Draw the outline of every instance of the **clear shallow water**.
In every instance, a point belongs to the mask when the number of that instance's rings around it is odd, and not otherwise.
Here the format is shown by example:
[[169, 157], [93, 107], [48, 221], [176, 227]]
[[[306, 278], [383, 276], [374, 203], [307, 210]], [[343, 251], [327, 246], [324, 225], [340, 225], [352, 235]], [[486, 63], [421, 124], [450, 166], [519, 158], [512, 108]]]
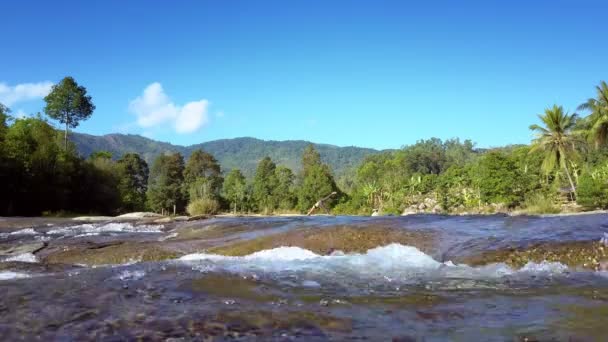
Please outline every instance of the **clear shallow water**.
[[[164, 225], [123, 223], [67, 224], [50, 226], [40, 224], [1, 231], [0, 242], [6, 245], [24, 245], [43, 242], [48, 245], [40, 251], [15, 255], [0, 262], [0, 335], [7, 339], [39, 337], [53, 340], [165, 338], [179, 337], [194, 341], [213, 336], [219, 340], [341, 340], [346, 339], [443, 341], [448, 340], [516, 341], [524, 339], [602, 341], [608, 334], [608, 277], [606, 273], [575, 269], [553, 262], [528, 263], [523, 268], [511, 268], [502, 262], [474, 267], [451, 261], [464, 256], [495, 249], [523, 247], [542, 242], [598, 241], [607, 230], [608, 215], [586, 215], [573, 217], [456, 217], [428, 216], [381, 218], [322, 217], [318, 218], [237, 218]], [[379, 246], [362, 253], [345, 254], [336, 249], [326, 256], [294, 245], [271, 248], [240, 257], [225, 257], [194, 248], [201, 242], [219, 244], [241, 241], [303, 229], [322, 230], [334, 227], [383, 227], [434, 233], [436, 242], [426, 253], [413, 246], [398, 244]], [[166, 245], [183, 252], [170, 260], [90, 267], [46, 264], [46, 253], [91, 243], [98, 249], [109, 243], [134, 241]], [[179, 239], [184, 229], [197, 232], [213, 230], [214, 234]]]

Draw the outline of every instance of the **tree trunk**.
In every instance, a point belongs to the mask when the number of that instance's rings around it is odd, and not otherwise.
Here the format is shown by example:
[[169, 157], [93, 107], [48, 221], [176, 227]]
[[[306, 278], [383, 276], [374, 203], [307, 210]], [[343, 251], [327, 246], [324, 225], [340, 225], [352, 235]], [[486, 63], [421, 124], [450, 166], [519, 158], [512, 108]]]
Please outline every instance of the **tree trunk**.
[[66, 116], [65, 132], [64, 134], [65, 150], [66, 152], [68, 147], [67, 139], [68, 131], [67, 114]]
[[567, 165], [564, 165], [564, 168], [565, 170], [570, 184], [575, 197], [576, 199], [576, 188], [574, 184], [569, 171]]

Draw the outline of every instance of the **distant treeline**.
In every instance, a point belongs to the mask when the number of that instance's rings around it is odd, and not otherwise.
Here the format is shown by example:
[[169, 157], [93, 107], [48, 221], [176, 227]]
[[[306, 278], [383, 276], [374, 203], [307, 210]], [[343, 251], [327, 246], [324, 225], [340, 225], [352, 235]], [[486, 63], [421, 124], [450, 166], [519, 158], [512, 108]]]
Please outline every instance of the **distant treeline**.
[[568, 113], [558, 106], [549, 107], [539, 118], [540, 122], [529, 127], [538, 134], [530, 145], [521, 145], [485, 150], [476, 149], [471, 141], [428, 139], [402, 149], [368, 156], [359, 166], [346, 172], [336, 182], [329, 166], [321, 162], [320, 155], [311, 144], [304, 150], [298, 173], [284, 166], [277, 166], [270, 157], [260, 159], [253, 177], [246, 178], [238, 168], [225, 173], [214, 156], [200, 149], [193, 152], [187, 160], [179, 153], [162, 154], [149, 166], [138, 154], [130, 153], [114, 157], [107, 151], [97, 151], [85, 159], [79, 156], [68, 138], [68, 130], [89, 117], [95, 108], [84, 87], [80, 86], [70, 77], [65, 77], [47, 96], [44, 111], [50, 119], [58, 121], [66, 129], [59, 131], [39, 114], [31, 117], [12, 119], [9, 109], [0, 104], [0, 215], [38, 215], [48, 212], [111, 214], [147, 210], [168, 213], [210, 214], [225, 211], [244, 213], [306, 212], [319, 199], [334, 191], [338, 193], [327, 205], [335, 214], [370, 214], [373, 208], [385, 213], [399, 214], [404, 211], [467, 212], [519, 209], [535, 212], [554, 212], [562, 210], [561, 205], [577, 203], [585, 209], [608, 208], [608, 86], [604, 81], [596, 88], [597, 94], [577, 108], [589, 114], [584, 117]]

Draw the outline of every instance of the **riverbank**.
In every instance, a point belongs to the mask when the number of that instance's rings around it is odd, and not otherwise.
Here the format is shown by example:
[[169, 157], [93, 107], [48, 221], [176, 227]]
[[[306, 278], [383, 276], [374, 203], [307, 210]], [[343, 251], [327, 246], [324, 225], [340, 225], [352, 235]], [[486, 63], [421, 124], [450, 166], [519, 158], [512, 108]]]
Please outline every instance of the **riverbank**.
[[[202, 220], [213, 218], [263, 218], [282, 217], [287, 218], [310, 217], [333, 217], [337, 215], [322, 214], [310, 216], [303, 214], [286, 213], [278, 214], [245, 214], [223, 213], [215, 215], [203, 216], [163, 216], [159, 214], [148, 212], [137, 212], [114, 216], [86, 216], [64, 217], [0, 217], [0, 232], [4, 229], [15, 229], [46, 225], [50, 226], [65, 225], [79, 223], [83, 224], [92, 223], [114, 222], [116, 223], [127, 222], [143, 224], [165, 224], [177, 222], [182, 222]], [[510, 216], [514, 217], [519, 216], [546, 217], [563, 217], [608, 214], [608, 210], [595, 210], [591, 211], [569, 212], [550, 214], [533, 214], [523, 211], [517, 211], [490, 213], [468, 213], [468, 212], [457, 214], [423, 213], [403, 214], [402, 217], [409, 216], [430, 215], [459, 217], [474, 216]], [[388, 217], [399, 217], [394, 215], [381, 215], [375, 217], [377, 218]], [[364, 215], [338, 215], [339, 216], [368, 217]]]

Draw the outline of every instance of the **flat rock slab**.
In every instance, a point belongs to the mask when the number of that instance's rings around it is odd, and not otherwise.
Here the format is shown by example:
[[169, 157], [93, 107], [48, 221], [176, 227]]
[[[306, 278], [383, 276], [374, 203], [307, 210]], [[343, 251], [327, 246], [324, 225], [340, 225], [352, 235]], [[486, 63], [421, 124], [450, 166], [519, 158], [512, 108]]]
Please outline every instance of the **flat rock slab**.
[[18, 255], [28, 253], [34, 253], [44, 248], [46, 244], [42, 242], [33, 242], [35, 243], [30, 243], [15, 245], [10, 245], [0, 246], [0, 256], [6, 257]]
[[147, 218], [159, 218], [164, 217], [161, 215], [156, 213], [150, 212], [132, 212], [134, 213], [129, 213], [117, 216], [117, 218], [125, 219], [128, 218], [136, 219]]
[[79, 217], [75, 217], [71, 220], [77, 221], [96, 222], [101, 222], [108, 221], [114, 219], [114, 217], [108, 216], [83, 216]]

